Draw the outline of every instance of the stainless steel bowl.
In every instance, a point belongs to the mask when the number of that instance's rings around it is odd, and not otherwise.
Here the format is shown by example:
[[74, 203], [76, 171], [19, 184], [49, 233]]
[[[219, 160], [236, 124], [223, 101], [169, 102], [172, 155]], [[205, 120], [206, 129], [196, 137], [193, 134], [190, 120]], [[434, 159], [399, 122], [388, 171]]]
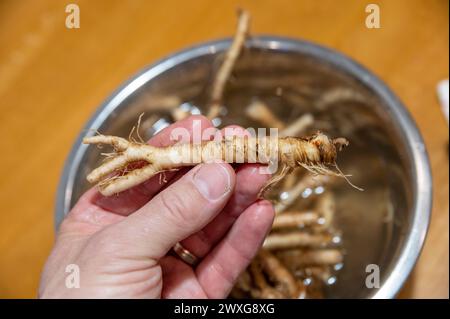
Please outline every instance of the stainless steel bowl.
[[[423, 245], [429, 223], [432, 200], [432, 179], [426, 150], [419, 131], [399, 99], [373, 74], [347, 57], [334, 51], [308, 42], [277, 37], [254, 37], [248, 43], [248, 48], [236, 66], [234, 76], [227, 87], [225, 102], [228, 107], [228, 114], [222, 117], [223, 124], [237, 123], [247, 127], [251, 124], [242, 116], [243, 106], [256, 95], [272, 104], [279, 116], [286, 121], [305, 112], [313, 112], [318, 120], [318, 127], [334, 135], [343, 135], [351, 139], [352, 146], [342, 153], [342, 167], [354, 174], [355, 181], [366, 188], [366, 193], [360, 193], [350, 188], [340, 188], [339, 198], [346, 199], [338, 214], [347, 253], [344, 271], [340, 271], [336, 287], [332, 288], [329, 297], [390, 298], [395, 296], [413, 268]], [[66, 162], [58, 190], [55, 218], [58, 225], [80, 196], [89, 186], [85, 180], [86, 174], [98, 163], [99, 151], [81, 144], [81, 140], [91, 129], [105, 133], [126, 136], [142, 111], [156, 115], [163, 125], [169, 118], [166, 111], [150, 111], [161, 96], [179, 96], [191, 110], [202, 112], [213, 73], [217, 66], [217, 57], [228, 48], [231, 40], [222, 40], [191, 48], [166, 58], [145, 69], [117, 90], [94, 114], [78, 137]], [[365, 286], [366, 267], [369, 263], [380, 266], [381, 287], [370, 289]], [[149, 129], [148, 136], [154, 133]]]

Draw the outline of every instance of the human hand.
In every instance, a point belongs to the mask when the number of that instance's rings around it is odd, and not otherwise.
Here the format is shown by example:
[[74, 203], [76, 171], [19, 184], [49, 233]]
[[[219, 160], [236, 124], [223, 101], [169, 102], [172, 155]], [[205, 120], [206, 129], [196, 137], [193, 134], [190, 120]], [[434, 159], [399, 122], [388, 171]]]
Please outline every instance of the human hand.
[[[223, 298], [227, 296], [239, 274], [244, 270], [259, 248], [273, 221], [274, 213], [272, 206], [267, 200], [257, 200], [257, 194], [269, 177], [259, 173], [258, 165], [244, 164], [235, 170], [227, 163], [199, 164], [191, 169], [165, 173], [168, 183], [160, 183], [160, 176], [155, 177], [140, 185], [112, 197], [104, 197], [94, 187], [83, 195], [61, 224], [54, 248], [44, 268], [38, 295], [43, 298]], [[201, 124], [202, 130], [211, 129], [212, 125], [205, 117], [193, 116], [168, 127], [149, 141], [151, 145], [162, 146], [171, 145], [170, 134], [173, 128], [183, 127], [192, 132], [194, 123]], [[201, 261], [194, 268], [170, 253], [171, 249], [178, 241]], [[79, 266], [80, 288], [66, 288], [66, 268], [70, 263]], [[240, 134], [246, 134], [241, 128]]]

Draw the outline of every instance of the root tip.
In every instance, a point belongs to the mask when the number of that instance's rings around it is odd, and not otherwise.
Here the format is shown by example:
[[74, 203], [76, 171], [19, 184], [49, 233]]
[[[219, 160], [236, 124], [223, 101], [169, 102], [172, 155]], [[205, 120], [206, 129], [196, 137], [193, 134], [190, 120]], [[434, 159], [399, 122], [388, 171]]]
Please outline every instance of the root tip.
[[349, 141], [345, 138], [341, 137], [337, 138], [336, 138], [332, 141], [334, 145], [338, 151], [342, 151], [341, 150], [349, 145]]
[[89, 137], [84, 137], [82, 141], [83, 144], [91, 144], [91, 138]]

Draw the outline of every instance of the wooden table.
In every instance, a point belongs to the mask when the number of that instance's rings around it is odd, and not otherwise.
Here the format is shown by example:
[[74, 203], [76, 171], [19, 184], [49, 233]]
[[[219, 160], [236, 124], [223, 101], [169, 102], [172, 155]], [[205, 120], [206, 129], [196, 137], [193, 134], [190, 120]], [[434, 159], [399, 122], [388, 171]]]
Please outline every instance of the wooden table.
[[[54, 241], [53, 215], [55, 192], [65, 157], [82, 126], [99, 104], [126, 79], [144, 66], [168, 54], [200, 42], [232, 35], [235, 27], [235, 10], [239, 5], [249, 10], [253, 16], [252, 33], [276, 34], [306, 39], [342, 51], [378, 74], [405, 102], [421, 130], [429, 152], [434, 176], [434, 200], [433, 215], [427, 242], [415, 270], [400, 297], [448, 297], [449, 214], [448, 127], [440, 111], [435, 92], [437, 81], [448, 77], [449, 36], [448, 1], [296, 1], [272, 0], [250, 1], [211, 1], [205, 0], [183, 1], [130, 1], [96, 0], [58, 1], [50, 0], [32, 1], [3, 0], [0, 5], [0, 149], [2, 153], [0, 164], [2, 171], [0, 182], [0, 297], [35, 297], [41, 269]], [[365, 28], [365, 6], [371, 2], [379, 3], [381, 10], [381, 29]], [[65, 28], [65, 6], [71, 2], [78, 3], [81, 13], [81, 29]]]

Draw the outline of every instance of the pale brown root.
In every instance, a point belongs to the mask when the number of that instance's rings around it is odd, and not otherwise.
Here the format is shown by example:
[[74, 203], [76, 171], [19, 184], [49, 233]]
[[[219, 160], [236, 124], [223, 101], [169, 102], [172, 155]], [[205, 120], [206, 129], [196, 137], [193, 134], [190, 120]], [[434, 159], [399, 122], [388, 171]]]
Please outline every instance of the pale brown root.
[[343, 256], [342, 252], [338, 249], [330, 248], [325, 248], [323, 249], [309, 249], [299, 250], [301, 249], [281, 250], [276, 254], [284, 264], [292, 266], [295, 269], [308, 267], [315, 266], [322, 266], [333, 265], [338, 264], [343, 262]]
[[255, 257], [253, 261], [251, 263], [249, 267], [249, 270], [252, 276], [254, 284], [256, 285], [256, 288], [261, 289], [265, 289], [268, 285], [261, 268], [261, 266], [259, 263], [259, 258]]
[[[295, 138], [291, 137], [279, 138], [266, 137], [260, 138], [232, 136], [221, 141], [213, 141], [190, 144], [179, 144], [167, 147], [156, 147], [146, 144], [135, 142], [130, 142], [118, 137], [99, 135], [85, 138], [83, 142], [87, 144], [109, 144], [113, 146], [116, 154], [112, 153], [108, 154], [109, 160], [90, 173], [87, 179], [91, 182], [96, 182], [100, 184], [100, 191], [107, 196], [130, 188], [163, 171], [170, 170], [185, 166], [192, 166], [200, 163], [213, 162], [218, 160], [230, 163], [255, 163], [268, 164], [277, 159], [282, 170], [272, 178], [264, 189], [280, 180], [294, 168], [303, 166], [316, 173], [338, 175], [326, 167], [334, 167], [337, 155], [335, 142], [319, 132], [307, 138]], [[128, 165], [137, 162], [147, 163], [141, 168], [128, 170], [123, 174]], [[114, 173], [121, 173], [113, 178], [106, 177]]]
[[259, 290], [254, 288], [251, 292], [251, 296], [255, 299], [286, 299], [287, 297], [279, 291], [274, 288], [270, 287], [272, 286], [267, 285], [266, 288]]
[[319, 98], [316, 102], [316, 107], [321, 110], [325, 109], [329, 106], [333, 104], [350, 101], [354, 101], [362, 103], [367, 103], [367, 98], [358, 92], [350, 88], [344, 87], [338, 87], [324, 92]]
[[110, 157], [113, 155], [109, 155], [110, 159], [108, 160], [99, 167], [95, 169], [90, 173], [87, 176], [87, 180], [91, 183], [96, 183], [100, 182], [103, 178], [116, 171], [118, 167], [122, 167], [129, 163], [128, 162], [127, 158], [123, 156], [119, 157]]
[[266, 238], [264, 242], [263, 247], [269, 250], [288, 249], [299, 247], [308, 248], [314, 248], [325, 247], [332, 244], [333, 235], [326, 233], [313, 233], [298, 231], [293, 232], [281, 233], [272, 233]]
[[251, 289], [250, 293], [253, 298], [264, 299], [278, 299], [287, 298], [287, 296], [280, 291], [270, 286], [266, 280], [261, 267], [260, 262], [260, 258], [256, 257], [251, 263], [249, 269], [253, 279], [253, 281], [256, 287]]
[[305, 134], [306, 130], [311, 127], [314, 122], [314, 117], [310, 114], [309, 113], [303, 115], [296, 120], [291, 124], [280, 131], [279, 135], [280, 137], [293, 136], [299, 136], [303, 134]]
[[333, 141], [334, 144], [337, 150], [340, 151], [345, 147], [347, 147], [349, 145], [349, 141], [346, 139], [341, 137], [339, 138], [335, 138]]
[[209, 119], [213, 119], [219, 115], [222, 102], [224, 89], [233, 69], [237, 59], [239, 56], [245, 43], [246, 38], [249, 32], [250, 16], [248, 12], [241, 9], [238, 13], [239, 16], [237, 30], [233, 41], [226, 53], [225, 58], [219, 69], [212, 85], [210, 109], [207, 116]]
[[301, 286], [298, 285], [296, 280], [286, 267], [278, 260], [278, 258], [268, 251], [262, 249], [259, 253], [260, 261], [263, 269], [267, 274], [271, 280], [284, 294], [292, 298], [298, 298], [304, 296], [305, 290], [303, 285]]
[[301, 228], [316, 225], [318, 224], [320, 216], [318, 213], [311, 211], [305, 211], [303, 212], [285, 212], [282, 214], [277, 214], [275, 218], [272, 227], [273, 231], [274, 230], [297, 227]]
[[145, 166], [145, 167], [138, 169], [132, 171], [125, 175], [115, 178], [110, 181], [100, 182], [98, 185], [100, 193], [105, 196], [110, 196], [124, 191], [144, 182], [152, 177], [158, 173], [163, 171], [156, 170], [154, 166]]
[[250, 119], [257, 121], [261, 123], [266, 127], [273, 128], [277, 128], [281, 130], [279, 133], [279, 137], [298, 136], [304, 134], [307, 129], [314, 123], [314, 117], [310, 114], [305, 114], [298, 118], [294, 122], [287, 126], [275, 115], [265, 103], [259, 100], [255, 100], [246, 109], [246, 113]]
[[284, 123], [279, 119], [275, 115], [265, 103], [259, 100], [254, 100], [251, 104], [247, 106], [246, 111], [247, 116], [251, 119], [259, 122], [267, 127], [272, 128], [284, 129]]
[[330, 176], [322, 175], [314, 176], [306, 175], [291, 189], [287, 193], [286, 199], [279, 201], [274, 207], [276, 213], [282, 212], [296, 201], [302, 194], [306, 189], [311, 188], [309, 189], [315, 188], [319, 186], [323, 186], [328, 184], [331, 180]]
[[104, 144], [114, 146], [112, 147], [116, 150], [114, 151], [120, 152], [125, 150], [129, 147], [130, 143], [126, 139], [115, 136], [98, 135], [94, 135], [96, 136], [86, 137], [82, 140], [84, 144]]
[[321, 279], [325, 277], [328, 279], [331, 274], [331, 268], [340, 263], [329, 264], [331, 263], [325, 263], [315, 264], [311, 264], [305, 263], [302, 259], [298, 259], [299, 257], [303, 258], [303, 251], [309, 251], [314, 252], [321, 249], [307, 249], [298, 251], [298, 247], [297, 249], [287, 250], [283, 250], [275, 251], [274, 253], [281, 262], [283, 262], [291, 273], [297, 278], [306, 279]]
[[307, 227], [312, 230], [329, 229], [333, 220], [335, 209], [335, 203], [333, 193], [327, 192], [319, 197], [313, 210], [285, 212], [276, 215], [273, 224], [272, 229], [277, 230], [277, 229], [296, 228], [303, 228]]
[[326, 192], [319, 198], [316, 207], [317, 212], [320, 214], [320, 218], [318, 222], [320, 224], [320, 228], [323, 229], [329, 229], [332, 225], [336, 209], [335, 199], [333, 193], [329, 192]]

